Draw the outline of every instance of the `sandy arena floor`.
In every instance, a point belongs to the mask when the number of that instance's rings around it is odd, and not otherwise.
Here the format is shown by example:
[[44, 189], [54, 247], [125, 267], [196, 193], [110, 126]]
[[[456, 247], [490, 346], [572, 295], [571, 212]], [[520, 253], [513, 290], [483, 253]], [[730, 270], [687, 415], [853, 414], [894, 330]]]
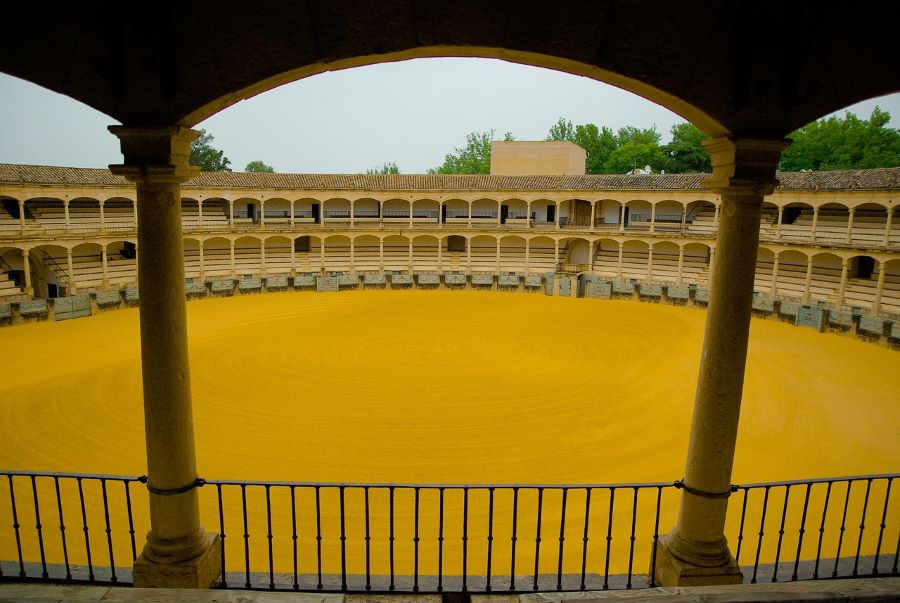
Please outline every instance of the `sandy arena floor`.
[[[482, 292], [364, 291], [335, 294], [289, 293], [202, 300], [188, 303], [194, 413], [200, 472], [203, 477], [268, 480], [477, 483], [560, 483], [670, 481], [682, 476], [705, 312], [652, 304]], [[739, 482], [896, 471], [900, 465], [899, 354], [858, 340], [754, 319], [734, 479]], [[71, 322], [30, 324], [0, 330], [0, 354], [4, 367], [0, 396], [0, 468], [126, 474], [145, 472], [137, 311], [131, 308]]]

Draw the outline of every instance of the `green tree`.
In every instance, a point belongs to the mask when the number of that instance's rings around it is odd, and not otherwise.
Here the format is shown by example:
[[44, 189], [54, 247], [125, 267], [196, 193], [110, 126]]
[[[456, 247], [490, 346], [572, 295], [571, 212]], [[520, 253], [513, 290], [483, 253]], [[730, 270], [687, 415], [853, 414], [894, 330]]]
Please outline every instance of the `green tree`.
[[[466, 146], [456, 148], [453, 153], [447, 154], [444, 161], [440, 166], [428, 170], [428, 174], [485, 174], [490, 173], [490, 167], [491, 153], [490, 148], [494, 135], [494, 129], [489, 131], [468, 133], [466, 137]], [[504, 136], [503, 141], [511, 141], [515, 138], [508, 131]]]
[[384, 162], [381, 166], [377, 166], [367, 169], [366, 174], [400, 174], [400, 170], [395, 162]]
[[247, 164], [244, 170], [245, 172], [268, 173], [274, 173], [275, 171], [273, 167], [266, 164], [260, 160], [254, 160]]
[[616, 136], [610, 128], [605, 127], [599, 128], [593, 123], [574, 125], [570, 120], [560, 117], [556, 123], [551, 127], [546, 140], [551, 141], [568, 141], [579, 145], [586, 150], [586, 163], [585, 170], [587, 174], [596, 174], [603, 173], [603, 167], [610, 154], [617, 146]]
[[900, 131], [886, 126], [890, 119], [890, 114], [876, 106], [868, 120], [858, 118], [855, 114], [847, 112], [844, 117], [832, 116], [814, 122], [795, 131], [788, 136], [794, 143], [782, 153], [779, 169], [783, 171], [856, 169], [900, 166]]
[[564, 141], [575, 142], [576, 133], [576, 129], [572, 122], [562, 117], [559, 117], [557, 122], [550, 128], [546, 141]]
[[200, 136], [191, 143], [191, 150], [189, 158], [190, 165], [198, 166], [203, 171], [230, 171], [230, 161], [224, 156], [224, 152], [213, 147], [212, 144], [214, 137], [204, 129], [200, 129]]
[[654, 128], [643, 129], [632, 126], [627, 126], [619, 129], [616, 138], [617, 146], [609, 155], [603, 166], [604, 173], [625, 173], [635, 168], [643, 168], [648, 165], [655, 170], [661, 169], [665, 161], [665, 157], [659, 145], [660, 133]]
[[698, 128], [692, 124], [686, 122], [673, 125], [671, 129], [672, 141], [662, 147], [662, 151], [665, 157], [662, 168], [671, 173], [687, 173], [708, 172], [712, 171], [710, 156], [701, 142], [710, 138]]

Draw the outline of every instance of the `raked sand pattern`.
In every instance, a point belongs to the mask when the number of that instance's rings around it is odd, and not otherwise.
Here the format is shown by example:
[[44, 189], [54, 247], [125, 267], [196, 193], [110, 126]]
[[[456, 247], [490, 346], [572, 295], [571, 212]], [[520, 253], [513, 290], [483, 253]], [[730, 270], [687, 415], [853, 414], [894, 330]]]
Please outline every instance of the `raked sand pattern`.
[[[597, 483], [671, 481], [682, 476], [705, 317], [704, 311], [662, 305], [469, 291], [356, 291], [337, 294], [287, 293], [201, 300], [188, 303], [194, 417], [200, 475], [207, 478], [339, 482], [484, 483]], [[894, 471], [900, 466], [900, 354], [847, 337], [827, 335], [770, 321], [753, 320], [734, 477], [735, 483]], [[0, 330], [4, 375], [0, 385], [0, 468], [139, 475], [145, 471], [137, 309], [128, 309], [74, 321], [30, 324]], [[260, 542], [251, 555], [263, 570], [265, 517], [250, 516]], [[138, 542], [146, 527], [145, 494], [140, 489], [134, 496]], [[203, 493], [206, 527], [217, 530], [214, 493]], [[289, 571], [290, 560], [276, 536], [277, 570]], [[673, 523], [677, 497], [661, 521], [663, 532]], [[398, 543], [398, 572], [408, 560], [409, 546]], [[422, 544], [423, 573], [435, 554]], [[11, 559], [10, 540], [4, 536], [0, 558]], [[572, 546], [580, 545], [579, 523], [573, 520]], [[349, 541], [359, 538], [360, 525], [348, 524]], [[456, 525], [458, 508], [448, 505], [448, 524]], [[509, 538], [509, 528], [499, 519], [497, 538]], [[276, 512], [276, 535], [290, 520]], [[398, 514], [409, 513], [409, 501], [398, 497]], [[325, 568], [335, 570], [333, 553], [326, 553]], [[498, 518], [510, 501], [497, 498]], [[573, 554], [570, 569], [578, 572], [581, 558]], [[459, 556], [448, 543], [447, 564]], [[547, 571], [555, 571], [556, 558], [548, 554]], [[326, 533], [337, 519], [323, 517]], [[523, 554], [522, 572], [534, 561]], [[469, 562], [481, 563], [474, 546]], [[398, 542], [408, 537], [398, 526]], [[423, 509], [423, 523], [434, 512]]]

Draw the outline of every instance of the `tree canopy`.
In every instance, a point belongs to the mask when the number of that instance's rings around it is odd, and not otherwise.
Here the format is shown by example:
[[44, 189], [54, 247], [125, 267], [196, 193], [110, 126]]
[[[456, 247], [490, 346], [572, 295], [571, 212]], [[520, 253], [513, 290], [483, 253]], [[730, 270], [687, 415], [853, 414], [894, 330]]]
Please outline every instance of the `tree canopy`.
[[844, 117], [832, 116], [814, 122], [795, 131], [788, 136], [794, 142], [782, 154], [779, 169], [783, 171], [856, 169], [900, 166], [900, 131], [886, 126], [890, 119], [889, 113], [876, 106], [869, 119], [861, 119], [851, 112], [845, 113]]
[[274, 173], [275, 171], [273, 167], [266, 164], [260, 160], [254, 160], [247, 164], [244, 170], [245, 172], [266, 173]]
[[191, 150], [189, 158], [190, 165], [198, 166], [203, 171], [231, 171], [230, 166], [230, 160], [224, 156], [224, 152], [213, 147], [212, 144], [214, 137], [204, 129], [200, 129], [200, 136], [191, 143]]
[[[428, 174], [485, 174], [490, 173], [491, 145], [494, 135], [494, 130], [467, 133], [465, 146], [456, 148], [453, 153], [447, 154], [444, 161], [440, 166], [428, 170]], [[503, 141], [511, 141], [515, 138], [508, 131], [504, 136]]]
[[395, 162], [386, 162], [379, 166], [375, 166], [371, 168], [367, 169], [366, 174], [399, 174], [400, 170]]

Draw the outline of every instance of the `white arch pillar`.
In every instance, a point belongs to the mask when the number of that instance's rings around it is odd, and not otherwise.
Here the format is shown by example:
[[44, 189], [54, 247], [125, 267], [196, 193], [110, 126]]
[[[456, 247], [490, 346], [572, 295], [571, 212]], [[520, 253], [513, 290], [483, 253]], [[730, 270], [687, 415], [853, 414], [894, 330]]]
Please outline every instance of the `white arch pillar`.
[[877, 280], [875, 295], [872, 308], [873, 313], [878, 314], [881, 310], [881, 303], [883, 294], [885, 274], [886, 262], [882, 259], [879, 263], [879, 272]]
[[837, 302], [839, 307], [843, 306], [845, 297], [849, 265], [849, 260], [846, 258], [842, 258], [842, 262], [840, 282], [838, 293], [838, 298]]
[[848, 213], [849, 213], [848, 218], [847, 230], [845, 242], [847, 244], [851, 244], [853, 223], [854, 221], [855, 208], [849, 208]]
[[777, 295], [778, 274], [779, 270], [780, 252], [776, 252], [774, 255], [773, 267], [772, 276], [772, 283], [770, 289], [770, 297], [774, 299]]
[[814, 264], [812, 256], [807, 256], [807, 266], [804, 283], [804, 290], [802, 299], [804, 303], [808, 303], [810, 301], [811, 291], [811, 281], [813, 268]]
[[68, 288], [70, 293], [77, 293], [77, 287], [74, 276], [74, 268], [72, 250], [71, 248], [67, 248], [67, 268]]

